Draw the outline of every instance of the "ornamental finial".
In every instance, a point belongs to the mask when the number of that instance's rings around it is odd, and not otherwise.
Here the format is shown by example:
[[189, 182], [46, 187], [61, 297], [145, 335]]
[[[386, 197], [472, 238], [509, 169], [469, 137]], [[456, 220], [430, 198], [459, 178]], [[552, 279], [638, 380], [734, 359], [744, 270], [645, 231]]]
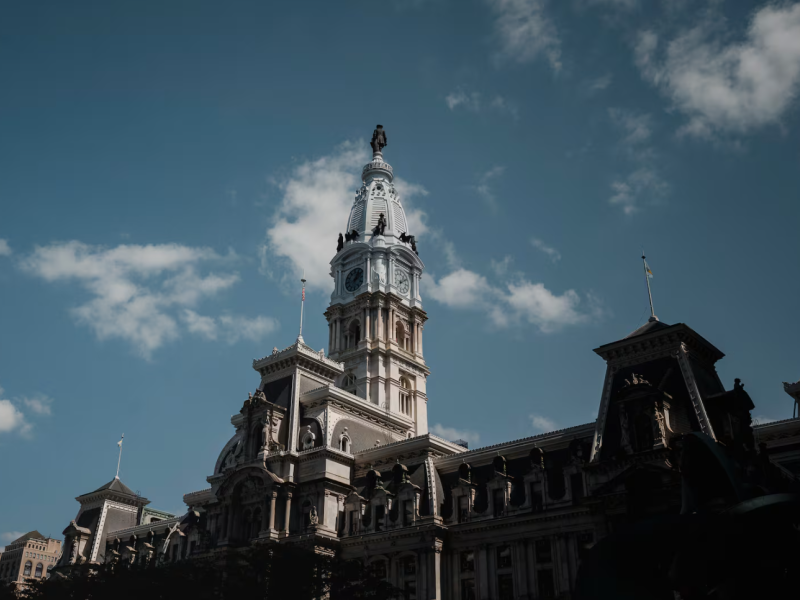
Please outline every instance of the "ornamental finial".
[[384, 147], [388, 145], [387, 137], [382, 125], [378, 124], [375, 129], [370, 143], [374, 155], [381, 154]]

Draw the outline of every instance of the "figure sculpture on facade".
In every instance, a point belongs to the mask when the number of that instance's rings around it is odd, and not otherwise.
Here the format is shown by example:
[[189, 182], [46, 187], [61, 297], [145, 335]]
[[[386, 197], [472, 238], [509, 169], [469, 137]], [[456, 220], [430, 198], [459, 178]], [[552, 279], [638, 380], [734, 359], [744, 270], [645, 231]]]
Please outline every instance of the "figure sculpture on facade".
[[341, 251], [343, 249], [344, 245], [344, 240], [343, 236], [340, 232], [339, 234], [337, 244], [337, 250], [336, 248], [337, 253]]
[[345, 240], [348, 242], [354, 242], [358, 241], [359, 237], [359, 232], [355, 229], [348, 233], [345, 233]]
[[384, 147], [388, 145], [387, 142], [387, 137], [382, 125], [378, 124], [375, 129], [373, 133], [372, 139], [370, 144], [374, 153], [380, 153]]
[[302, 440], [302, 449], [305, 450], [313, 448], [315, 443], [316, 436], [311, 430], [311, 425], [307, 425], [305, 433]]
[[312, 505], [310, 510], [309, 517], [309, 524], [313, 526], [314, 526], [318, 525], [319, 521], [318, 515], [317, 511], [316, 506]]
[[379, 235], [383, 236], [387, 223], [384, 213], [380, 213], [378, 221], [376, 226], [373, 230], [373, 235]]

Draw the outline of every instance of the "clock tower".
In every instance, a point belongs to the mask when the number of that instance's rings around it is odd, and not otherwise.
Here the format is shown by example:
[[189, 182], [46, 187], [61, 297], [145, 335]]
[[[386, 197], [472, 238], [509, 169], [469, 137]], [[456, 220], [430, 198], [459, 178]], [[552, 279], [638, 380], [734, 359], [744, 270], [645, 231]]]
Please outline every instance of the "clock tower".
[[345, 369], [336, 385], [388, 411], [405, 416], [414, 423], [408, 435], [421, 435], [428, 432], [426, 382], [429, 371], [423, 358], [422, 333], [427, 316], [423, 309], [419, 283], [424, 267], [417, 253], [415, 239], [410, 234], [401, 200], [393, 183], [393, 168], [383, 160], [382, 151], [388, 141], [382, 126], [378, 124], [372, 139], [373, 158], [362, 170], [362, 185], [356, 194], [347, 223], [345, 236], [341, 236], [337, 252], [331, 263], [331, 274], [335, 282], [330, 305], [325, 314], [329, 324], [329, 345], [331, 358], [344, 364]]

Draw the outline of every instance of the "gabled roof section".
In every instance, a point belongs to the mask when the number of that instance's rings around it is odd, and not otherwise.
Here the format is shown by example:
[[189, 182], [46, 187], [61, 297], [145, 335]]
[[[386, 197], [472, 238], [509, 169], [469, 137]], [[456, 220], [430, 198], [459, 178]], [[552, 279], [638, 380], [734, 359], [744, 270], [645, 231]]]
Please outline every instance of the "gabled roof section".
[[134, 504], [138, 506], [148, 505], [150, 501], [134, 492], [128, 487], [116, 476], [114, 479], [93, 491], [79, 496], [75, 499], [82, 503], [93, 501], [97, 499], [114, 497], [123, 502]]
[[651, 318], [648, 322], [631, 333], [623, 339], [629, 339], [641, 335], [662, 329], [670, 327], [668, 324], [662, 322], [656, 318], [656, 319]]

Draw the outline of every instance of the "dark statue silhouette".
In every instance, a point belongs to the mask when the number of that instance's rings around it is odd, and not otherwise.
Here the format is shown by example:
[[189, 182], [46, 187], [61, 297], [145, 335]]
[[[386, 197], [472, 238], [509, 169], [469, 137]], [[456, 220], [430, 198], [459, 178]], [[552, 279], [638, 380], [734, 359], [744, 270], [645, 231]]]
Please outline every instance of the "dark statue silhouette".
[[373, 133], [372, 139], [370, 144], [372, 148], [374, 153], [380, 153], [384, 147], [388, 145], [387, 137], [382, 125], [378, 124], [375, 129]]

